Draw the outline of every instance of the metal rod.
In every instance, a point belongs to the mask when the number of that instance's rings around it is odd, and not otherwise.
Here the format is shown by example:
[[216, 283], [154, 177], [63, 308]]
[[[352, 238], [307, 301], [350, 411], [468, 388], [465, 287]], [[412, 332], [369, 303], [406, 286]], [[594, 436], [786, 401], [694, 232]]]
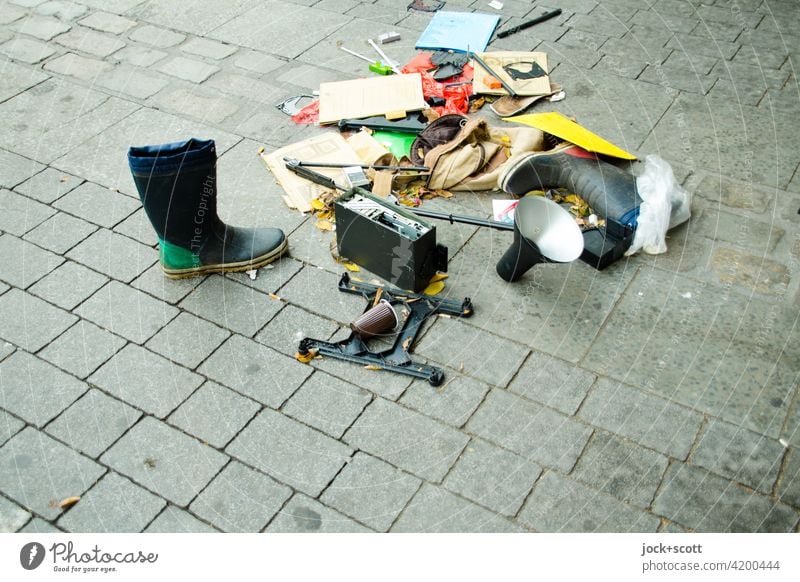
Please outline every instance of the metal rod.
[[397, 74], [401, 74], [398, 64], [392, 59], [388, 57], [385, 53], [372, 39], [368, 39], [369, 43], [382, 58], [385, 63], [390, 66], [393, 71]]
[[499, 230], [514, 230], [514, 225], [502, 222], [461, 215], [457, 215], [427, 210], [423, 210], [419, 208], [409, 207], [404, 208], [419, 216], [436, 219], [445, 220], [449, 221], [451, 224], [456, 223], [460, 223], [483, 227], [493, 228]]
[[409, 166], [364, 164], [360, 163], [335, 163], [309, 162], [296, 160], [292, 158], [284, 157], [285, 163], [292, 163], [302, 167], [344, 168], [356, 166], [367, 169], [392, 170], [423, 172], [428, 172], [430, 168], [423, 166]]
[[520, 97], [513, 88], [507, 83], [488, 65], [477, 54], [473, 53], [471, 55], [474, 60], [491, 75], [497, 79], [508, 93], [513, 97]]
[[561, 14], [562, 10], [559, 8], [513, 27], [499, 32], [497, 34], [497, 38], [504, 38], [520, 31], [557, 16]]
[[367, 57], [349, 49], [343, 46], [338, 47], [343, 51], [348, 53], [361, 59], [370, 63], [375, 63], [376, 61], [375, 59], [371, 59]]

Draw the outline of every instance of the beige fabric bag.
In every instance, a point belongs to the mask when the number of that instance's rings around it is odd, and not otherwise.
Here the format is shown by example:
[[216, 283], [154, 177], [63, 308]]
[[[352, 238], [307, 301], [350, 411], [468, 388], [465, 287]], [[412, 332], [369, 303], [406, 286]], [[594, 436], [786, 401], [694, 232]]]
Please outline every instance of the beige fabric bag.
[[539, 130], [529, 127], [491, 127], [484, 118], [474, 118], [468, 120], [453, 140], [435, 147], [424, 155], [424, 164], [431, 169], [427, 186], [432, 189], [445, 189], [455, 191], [475, 191], [496, 189], [499, 175], [504, 164], [513, 157], [544, 149], [544, 134]]

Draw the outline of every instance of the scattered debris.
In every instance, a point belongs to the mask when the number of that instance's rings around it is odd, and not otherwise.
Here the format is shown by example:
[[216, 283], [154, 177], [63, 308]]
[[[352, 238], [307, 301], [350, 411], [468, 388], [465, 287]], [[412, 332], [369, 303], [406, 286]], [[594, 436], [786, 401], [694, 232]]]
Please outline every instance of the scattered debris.
[[71, 496], [64, 499], [58, 504], [61, 509], [67, 509], [71, 507], [80, 501], [81, 497], [79, 496]]
[[253, 269], [253, 270], [246, 271], [245, 273], [249, 276], [250, 280], [256, 280], [258, 271], [257, 269]]
[[144, 460], [144, 463], [145, 467], [152, 469], [156, 467], [157, 463], [156, 459], [152, 458], [153, 457], [149, 457]]
[[408, 5], [407, 10], [413, 10], [425, 12], [434, 12], [439, 10], [445, 5], [445, 1], [441, 0], [414, 0]]
[[501, 2], [497, 0], [491, 0], [488, 4], [488, 6], [494, 9], [498, 10], [502, 10], [504, 6], [503, 2]]
[[401, 35], [397, 32], [393, 31], [391, 32], [385, 33], [378, 35], [378, 41], [382, 44], [387, 44], [401, 40]]
[[304, 354], [296, 351], [294, 358], [298, 361], [302, 363], [308, 364], [312, 360], [318, 356], [319, 351], [314, 349], [310, 349], [307, 353]]
[[268, 296], [273, 300], [277, 301], [281, 301], [281, 298], [277, 295], [274, 293], [269, 293]]

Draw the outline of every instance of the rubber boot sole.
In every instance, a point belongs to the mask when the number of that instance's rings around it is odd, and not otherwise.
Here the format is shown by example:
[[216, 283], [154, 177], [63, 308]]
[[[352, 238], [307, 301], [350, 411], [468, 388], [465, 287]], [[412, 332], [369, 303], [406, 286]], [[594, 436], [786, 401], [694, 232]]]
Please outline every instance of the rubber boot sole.
[[193, 277], [212, 273], [233, 272], [240, 272], [258, 269], [280, 258], [288, 249], [288, 239], [284, 239], [283, 243], [279, 247], [268, 253], [246, 261], [218, 264], [203, 265], [195, 268], [183, 269], [169, 269], [161, 265], [166, 276], [171, 279], [180, 279]]

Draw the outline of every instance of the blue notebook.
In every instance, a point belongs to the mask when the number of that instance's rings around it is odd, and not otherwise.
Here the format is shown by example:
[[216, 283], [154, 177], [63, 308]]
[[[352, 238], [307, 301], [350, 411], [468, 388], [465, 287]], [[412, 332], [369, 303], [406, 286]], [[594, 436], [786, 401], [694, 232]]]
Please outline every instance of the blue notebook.
[[443, 50], [450, 50], [464, 52], [484, 52], [500, 20], [500, 16], [480, 13], [469, 13], [440, 11], [435, 13], [431, 21], [417, 41], [416, 49]]

